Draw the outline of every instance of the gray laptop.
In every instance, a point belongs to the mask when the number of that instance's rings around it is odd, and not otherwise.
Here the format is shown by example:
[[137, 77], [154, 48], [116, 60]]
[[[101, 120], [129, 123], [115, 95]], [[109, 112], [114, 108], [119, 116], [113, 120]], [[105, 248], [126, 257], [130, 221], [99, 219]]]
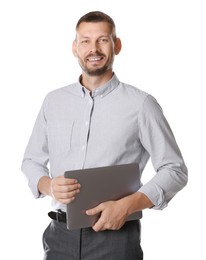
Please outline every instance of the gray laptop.
[[[85, 215], [86, 210], [94, 207], [103, 202], [111, 200], [117, 200], [121, 198], [131, 194], [137, 191], [140, 187], [140, 182], [139, 169], [138, 164], [125, 164], [121, 165], [103, 167], [78, 170], [66, 171], [64, 175], [67, 178], [73, 178], [77, 179], [81, 186], [80, 192], [75, 199], [75, 200], [68, 204], [67, 205], [67, 229], [73, 229], [89, 227], [93, 226], [98, 219], [100, 215], [99, 214], [92, 216]], [[127, 221], [131, 220], [140, 219], [142, 216], [142, 211], [134, 213], [128, 217]]]

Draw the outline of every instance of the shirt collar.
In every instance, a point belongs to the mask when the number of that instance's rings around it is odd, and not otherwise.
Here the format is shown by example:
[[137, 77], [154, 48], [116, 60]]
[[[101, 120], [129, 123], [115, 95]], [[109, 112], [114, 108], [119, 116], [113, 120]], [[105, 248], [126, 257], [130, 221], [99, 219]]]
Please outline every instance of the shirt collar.
[[94, 97], [98, 96], [103, 97], [110, 93], [111, 92], [119, 85], [119, 81], [116, 75], [114, 74], [113, 73], [113, 77], [105, 84], [97, 88], [91, 92], [87, 89], [81, 84], [81, 76], [79, 77], [78, 86], [77, 85], [79, 93], [81, 90], [81, 95], [84, 96], [88, 93], [93, 97]]

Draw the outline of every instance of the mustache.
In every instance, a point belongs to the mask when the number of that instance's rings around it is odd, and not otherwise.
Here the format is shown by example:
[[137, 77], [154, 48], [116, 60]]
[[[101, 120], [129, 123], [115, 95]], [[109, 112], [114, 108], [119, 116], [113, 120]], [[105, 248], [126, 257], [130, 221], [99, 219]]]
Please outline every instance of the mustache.
[[102, 56], [105, 57], [105, 55], [97, 51], [97, 52], [90, 54], [86, 56], [86, 59], [98, 56]]

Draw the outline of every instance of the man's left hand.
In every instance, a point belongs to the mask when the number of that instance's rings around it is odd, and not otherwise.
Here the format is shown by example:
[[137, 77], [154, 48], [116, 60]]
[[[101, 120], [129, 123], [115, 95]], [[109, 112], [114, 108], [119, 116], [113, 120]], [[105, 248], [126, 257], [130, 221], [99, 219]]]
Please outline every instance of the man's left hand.
[[128, 216], [128, 214], [126, 208], [121, 200], [117, 200], [119, 201], [110, 201], [104, 202], [93, 208], [86, 211], [86, 214], [91, 216], [96, 214], [101, 213], [100, 217], [93, 227], [92, 227], [94, 231], [98, 232], [99, 231], [108, 230], [106, 229], [115, 230], [119, 230], [124, 224]]

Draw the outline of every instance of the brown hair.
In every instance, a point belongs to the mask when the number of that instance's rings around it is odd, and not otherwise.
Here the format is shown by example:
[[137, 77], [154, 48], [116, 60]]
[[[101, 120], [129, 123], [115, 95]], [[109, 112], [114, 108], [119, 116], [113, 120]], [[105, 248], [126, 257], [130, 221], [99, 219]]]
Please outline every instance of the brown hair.
[[82, 16], [78, 21], [76, 25], [76, 30], [78, 29], [79, 25], [83, 22], [91, 22], [95, 23], [102, 22], [107, 22], [110, 26], [114, 41], [116, 40], [116, 27], [114, 22], [112, 18], [106, 14], [102, 12], [98, 11], [92, 11]]

